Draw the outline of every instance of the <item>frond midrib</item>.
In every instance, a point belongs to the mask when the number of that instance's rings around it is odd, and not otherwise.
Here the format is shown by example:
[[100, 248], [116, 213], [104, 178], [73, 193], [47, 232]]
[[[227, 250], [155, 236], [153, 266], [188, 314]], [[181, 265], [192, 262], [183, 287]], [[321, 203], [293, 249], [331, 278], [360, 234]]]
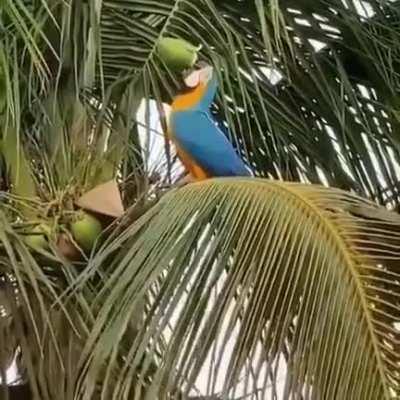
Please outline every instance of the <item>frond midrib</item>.
[[387, 385], [386, 369], [380, 355], [379, 346], [379, 342], [376, 337], [375, 331], [367, 302], [367, 295], [362, 287], [362, 283], [358, 278], [355, 266], [357, 263], [351, 255], [342, 237], [338, 232], [331, 220], [324, 217], [320, 209], [297, 191], [290, 188], [287, 184], [283, 185], [279, 182], [269, 181], [268, 185], [274, 186], [294, 197], [312, 211], [313, 215], [321, 221], [321, 225], [325, 225], [329, 233], [334, 237], [336, 245], [345, 261], [345, 265], [349, 265], [350, 273], [355, 283], [355, 284], [361, 303], [363, 311], [362, 315], [366, 322], [373, 346], [379, 373], [382, 379], [382, 384], [385, 394], [385, 398], [389, 400], [391, 397]]
[[216, 183], [221, 183], [234, 182], [235, 185], [239, 182], [249, 185], [253, 185], [260, 186], [260, 184], [265, 184], [277, 191], [285, 192], [296, 199], [299, 202], [303, 204], [305, 208], [310, 210], [310, 214], [315, 216], [319, 220], [321, 225], [326, 227], [328, 233], [333, 237], [337, 247], [344, 260], [345, 264], [349, 266], [350, 274], [355, 284], [356, 290], [361, 301], [362, 311], [362, 319], [365, 320], [369, 333], [377, 363], [377, 368], [381, 377], [386, 400], [390, 400], [392, 398], [389, 391], [387, 383], [386, 369], [383, 361], [380, 355], [379, 347], [379, 341], [376, 337], [373, 323], [373, 319], [370, 315], [369, 308], [367, 302], [367, 295], [364, 290], [356, 272], [356, 268], [357, 262], [349, 252], [345, 242], [335, 227], [331, 220], [323, 216], [321, 210], [298, 191], [292, 189], [293, 185], [290, 185], [286, 182], [282, 183], [277, 181], [270, 180], [266, 181], [262, 179], [255, 178], [251, 179], [225, 178], [218, 178], [211, 181], [193, 183], [196, 185], [212, 185]]

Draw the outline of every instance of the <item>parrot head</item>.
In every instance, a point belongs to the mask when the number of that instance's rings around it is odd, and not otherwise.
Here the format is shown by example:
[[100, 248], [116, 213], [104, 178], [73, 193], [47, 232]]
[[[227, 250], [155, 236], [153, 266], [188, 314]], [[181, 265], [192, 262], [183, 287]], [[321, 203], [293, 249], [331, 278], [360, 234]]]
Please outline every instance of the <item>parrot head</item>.
[[190, 109], [198, 105], [206, 93], [210, 82], [213, 78], [213, 67], [205, 63], [200, 63], [196, 67], [196, 69], [192, 69], [183, 73], [183, 80], [185, 85], [185, 89], [181, 90], [178, 95], [173, 99], [172, 108], [175, 111], [181, 111]]

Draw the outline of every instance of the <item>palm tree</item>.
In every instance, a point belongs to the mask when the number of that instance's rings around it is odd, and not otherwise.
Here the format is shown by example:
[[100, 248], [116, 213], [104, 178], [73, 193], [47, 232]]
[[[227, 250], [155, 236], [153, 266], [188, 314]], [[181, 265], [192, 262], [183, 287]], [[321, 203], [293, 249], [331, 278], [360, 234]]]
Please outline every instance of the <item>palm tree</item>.
[[[0, 124], [1, 128], [0, 289], [0, 370], [3, 384], [12, 360], [18, 367], [20, 383], [34, 400], [145, 399], [392, 399], [400, 397], [400, 218], [396, 212], [399, 202], [400, 154], [399, 143], [400, 2], [393, 0], [162, 0], [47, 0], [3, 0], [0, 4]], [[169, 144], [161, 136], [162, 154], [155, 164], [150, 144], [158, 134], [151, 128], [156, 114], [165, 128], [164, 106], [180, 88], [180, 79], [158, 57], [155, 44], [164, 36], [180, 37], [202, 47], [200, 58], [214, 65], [219, 74], [219, 93], [213, 109], [217, 119], [228, 128], [227, 135], [256, 176], [251, 179], [212, 179], [175, 189], [179, 165]], [[106, 229], [98, 239], [82, 250], [72, 229], [81, 207]], [[126, 211], [120, 218], [100, 212], [93, 196], [83, 204], [82, 196], [100, 188], [117, 203], [116, 182]], [[18, 387], [2, 385], [3, 398], [16, 399]]]

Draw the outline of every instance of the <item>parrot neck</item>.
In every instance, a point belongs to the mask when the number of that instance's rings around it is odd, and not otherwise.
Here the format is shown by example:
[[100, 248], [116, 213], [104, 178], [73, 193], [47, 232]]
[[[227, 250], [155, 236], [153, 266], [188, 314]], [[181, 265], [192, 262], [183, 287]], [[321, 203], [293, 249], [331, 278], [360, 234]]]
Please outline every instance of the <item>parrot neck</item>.
[[194, 107], [199, 104], [205, 92], [206, 85], [202, 83], [195, 88], [183, 94], [176, 96], [172, 104], [172, 109], [175, 111], [183, 111]]

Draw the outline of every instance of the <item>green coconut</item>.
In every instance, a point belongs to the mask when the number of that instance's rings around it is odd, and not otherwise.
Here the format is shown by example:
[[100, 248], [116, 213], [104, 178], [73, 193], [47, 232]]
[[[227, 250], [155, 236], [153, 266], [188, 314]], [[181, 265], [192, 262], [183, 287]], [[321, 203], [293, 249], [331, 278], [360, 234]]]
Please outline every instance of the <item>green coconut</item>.
[[102, 226], [100, 222], [93, 216], [83, 211], [81, 211], [76, 214], [74, 221], [71, 224], [71, 231], [74, 239], [79, 245], [82, 249], [86, 251], [90, 251], [93, 247], [96, 240], [102, 232]]
[[24, 238], [26, 244], [30, 247], [37, 251], [42, 251], [48, 249], [49, 244], [48, 241], [51, 231], [50, 227], [44, 223], [37, 225], [31, 230], [29, 232]]
[[201, 48], [201, 46], [197, 47], [186, 41], [182, 39], [170, 38], [171, 37], [166, 37], [159, 40], [157, 48], [157, 52], [162, 61], [172, 70], [177, 72], [181, 72], [186, 69], [193, 67], [196, 62], [198, 58], [198, 52]]

